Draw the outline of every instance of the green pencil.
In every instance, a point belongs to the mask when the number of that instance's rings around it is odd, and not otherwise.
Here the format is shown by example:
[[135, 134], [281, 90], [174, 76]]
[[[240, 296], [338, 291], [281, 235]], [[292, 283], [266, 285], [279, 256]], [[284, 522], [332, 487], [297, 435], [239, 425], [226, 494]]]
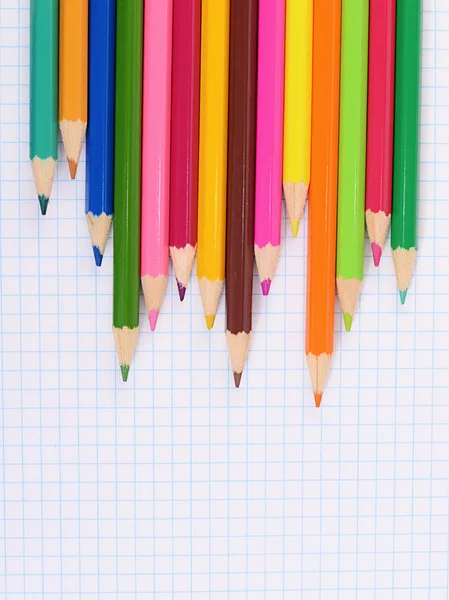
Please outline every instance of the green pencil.
[[58, 0], [31, 0], [30, 27], [31, 31], [30, 50], [30, 78], [31, 82], [30, 95], [30, 157], [34, 179], [42, 214], [46, 214], [47, 208], [56, 171], [56, 165], [58, 157], [58, 4]]
[[394, 161], [392, 226], [391, 245], [401, 303], [404, 304], [416, 261], [417, 251], [417, 207], [418, 185], [420, 86], [421, 0], [397, 0], [396, 80], [395, 87]]
[[365, 0], [343, 0], [342, 7], [341, 78], [340, 105], [339, 175], [338, 196], [337, 265], [337, 287], [344, 318], [346, 330], [350, 332], [363, 278], [364, 246], [365, 177], [366, 167], [366, 131], [369, 1]]
[[116, 59], [115, 152], [114, 209], [114, 270], [113, 293], [113, 329], [123, 381], [127, 381], [129, 369], [137, 342], [139, 322], [140, 267], [140, 237], [141, 157], [142, 81], [143, 7], [143, 0], [117, 0]]

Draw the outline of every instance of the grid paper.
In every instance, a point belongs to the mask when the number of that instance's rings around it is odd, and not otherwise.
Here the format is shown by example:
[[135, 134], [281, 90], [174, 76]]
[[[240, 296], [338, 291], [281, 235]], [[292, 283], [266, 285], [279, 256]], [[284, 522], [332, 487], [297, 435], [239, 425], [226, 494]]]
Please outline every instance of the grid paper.
[[180, 304], [172, 277], [155, 335], [150, 333], [142, 301], [140, 342], [127, 386], [121, 383], [111, 331], [112, 243], [110, 239], [101, 271], [95, 268], [84, 216], [84, 157], [75, 183], [70, 181], [61, 143], [60, 162], [47, 217], [40, 217], [28, 157], [29, 45], [29, 0], [0, 0], [0, 380], [0, 599], [163, 599], [372, 600], [442, 600], [448, 598], [449, 564], [449, 0], [424, 0], [422, 128], [419, 240], [420, 250], [416, 273], [404, 308], [400, 307], [389, 249], [376, 271], [366, 248], [366, 276], [352, 334], [344, 334], [338, 303], [333, 368], [321, 410], [314, 409], [304, 354], [306, 220], [293, 241], [284, 217], [282, 255], [269, 299], [262, 298], [255, 278], [254, 340], [240, 390], [234, 390], [223, 331], [225, 326], [223, 299], [213, 333], [206, 333], [197, 283], [193, 277], [185, 302]]

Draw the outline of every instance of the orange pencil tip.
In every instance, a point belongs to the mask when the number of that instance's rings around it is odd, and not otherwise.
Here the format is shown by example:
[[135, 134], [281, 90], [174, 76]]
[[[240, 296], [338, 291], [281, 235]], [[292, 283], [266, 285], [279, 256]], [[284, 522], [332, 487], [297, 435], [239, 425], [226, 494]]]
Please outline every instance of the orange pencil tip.
[[314, 395], [316, 408], [320, 408], [321, 403], [323, 394], [321, 393], [315, 393]]
[[68, 159], [68, 164], [71, 178], [73, 181], [76, 177], [78, 165], [76, 162], [70, 159]]

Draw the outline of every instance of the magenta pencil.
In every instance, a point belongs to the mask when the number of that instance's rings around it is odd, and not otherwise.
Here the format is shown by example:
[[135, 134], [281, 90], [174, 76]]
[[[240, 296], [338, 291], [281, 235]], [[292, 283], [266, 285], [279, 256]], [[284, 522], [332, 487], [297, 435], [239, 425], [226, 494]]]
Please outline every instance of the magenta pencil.
[[169, 241], [169, 209], [171, 78], [172, 46], [172, 18], [173, 0], [145, 0], [144, 11], [143, 106], [142, 155], [142, 220], [141, 243], [141, 276], [146, 306], [152, 331], [154, 331], [165, 293], [168, 273]]
[[170, 251], [181, 302], [184, 298], [195, 256], [197, 241], [199, 130], [199, 88], [200, 56], [201, 0], [173, 0], [173, 43], [171, 133], [172, 140], [171, 145], [170, 232]]
[[383, 248], [390, 226], [392, 202], [393, 144], [395, 65], [395, 42], [396, 0], [370, 0], [369, 63], [367, 154], [366, 213], [366, 220], [375, 266], [379, 265]]
[[263, 295], [268, 295], [277, 264], [280, 249], [282, 198], [283, 117], [284, 99], [284, 56], [285, 34], [285, 0], [259, 0], [258, 78], [257, 122], [256, 173], [255, 228], [255, 254]]

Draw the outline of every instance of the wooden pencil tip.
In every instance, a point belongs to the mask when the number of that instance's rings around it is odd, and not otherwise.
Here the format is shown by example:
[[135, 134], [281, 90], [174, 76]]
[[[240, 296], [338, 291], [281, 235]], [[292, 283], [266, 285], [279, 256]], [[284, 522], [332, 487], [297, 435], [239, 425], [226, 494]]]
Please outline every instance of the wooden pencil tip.
[[316, 408], [320, 408], [321, 403], [323, 394], [321, 393], [314, 393], [315, 402]]
[[77, 163], [71, 159], [68, 159], [68, 164], [71, 178], [73, 181], [76, 177], [78, 165], [78, 163]]
[[300, 224], [300, 221], [293, 221], [293, 219], [290, 223], [292, 234], [294, 238], [297, 238]]
[[129, 365], [120, 365], [120, 366], [122, 377], [123, 382], [127, 383], [130, 368]]
[[39, 204], [40, 204], [41, 214], [45, 216], [46, 215], [49, 201], [49, 198], [42, 194], [38, 196]]
[[242, 373], [240, 373], [234, 372], [234, 377], [235, 387], [238, 388], [240, 387], [240, 385], [242, 377]]
[[350, 332], [352, 327], [353, 322], [353, 318], [349, 313], [345, 312], [344, 314], [343, 312], [343, 316], [346, 332]]
[[206, 315], [206, 317], [205, 317], [208, 330], [211, 330], [214, 326], [215, 319], [215, 315]]

